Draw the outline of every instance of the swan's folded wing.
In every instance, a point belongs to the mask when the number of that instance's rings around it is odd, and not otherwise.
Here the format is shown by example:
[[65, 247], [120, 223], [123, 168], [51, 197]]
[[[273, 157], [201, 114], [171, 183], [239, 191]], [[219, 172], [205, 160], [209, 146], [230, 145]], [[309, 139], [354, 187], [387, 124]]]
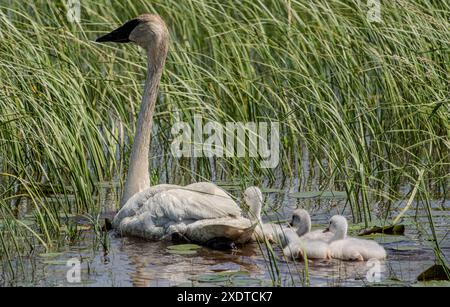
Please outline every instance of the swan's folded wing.
[[283, 253], [289, 258], [294, 258], [292, 259], [300, 258], [304, 260], [307, 259], [327, 259], [330, 257], [330, 253], [329, 248], [327, 243], [320, 241], [314, 241], [298, 239], [289, 243], [287, 247], [283, 249]]
[[160, 185], [152, 186], [132, 196], [126, 203], [119, 211], [114, 218], [113, 223], [113, 227], [117, 228], [122, 220], [127, 217], [130, 217], [136, 215], [146, 202], [157, 194], [167, 190], [179, 188], [180, 187], [176, 185], [162, 184]]
[[302, 236], [303, 239], [307, 240], [320, 241], [325, 242], [329, 242], [333, 239], [334, 235], [334, 233], [330, 232], [325, 232], [325, 233], [321, 230], [315, 230], [310, 232], [309, 232]]
[[165, 223], [169, 220], [177, 222], [203, 220], [204, 219], [213, 219], [227, 217], [235, 218], [241, 216], [241, 210], [237, 204], [230, 198], [215, 195], [211, 195], [183, 189], [174, 189], [162, 192], [149, 199], [141, 209], [151, 213], [154, 217], [156, 225], [160, 219]]
[[194, 183], [186, 186], [182, 188], [182, 189], [195, 191], [206, 194], [219, 196], [224, 198], [231, 199], [230, 195], [221, 188], [214, 184], [209, 182], [197, 182], [199, 183]]
[[369, 260], [373, 258], [376, 259], [385, 259], [386, 257], [386, 252], [384, 248], [379, 244], [375, 241], [356, 238], [350, 238], [346, 240], [353, 246], [358, 249], [359, 253], [363, 256], [364, 260]]
[[243, 218], [232, 219], [230, 218], [218, 218], [216, 219], [212, 219], [200, 220], [188, 225], [186, 235], [192, 240], [198, 242], [206, 242], [212, 239], [219, 238], [226, 238], [231, 240], [236, 243], [245, 243], [251, 240], [254, 231], [257, 224], [252, 225], [249, 219]]

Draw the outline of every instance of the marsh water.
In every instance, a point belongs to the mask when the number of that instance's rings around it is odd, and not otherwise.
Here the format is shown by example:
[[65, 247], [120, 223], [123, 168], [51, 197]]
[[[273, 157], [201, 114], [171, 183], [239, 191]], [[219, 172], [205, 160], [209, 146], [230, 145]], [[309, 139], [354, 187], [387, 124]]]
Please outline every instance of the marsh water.
[[[286, 261], [278, 248], [274, 247], [274, 260], [270, 261], [266, 246], [253, 243], [232, 251], [218, 251], [203, 247], [186, 250], [174, 248], [171, 242], [151, 242], [136, 238], [121, 238], [112, 230], [100, 236], [95, 232], [89, 219], [83, 216], [74, 216], [69, 219], [77, 225], [79, 233], [75, 240], [64, 240], [57, 249], [49, 253], [37, 250], [32, 255], [13, 262], [15, 274], [11, 274], [11, 267], [4, 262], [0, 268], [0, 285], [7, 286], [261, 286], [367, 286], [422, 285], [416, 281], [417, 275], [435, 263], [435, 257], [427, 215], [418, 203], [401, 222], [407, 227], [404, 235], [375, 235], [369, 238], [379, 242], [387, 249], [388, 257], [375, 268], [372, 263], [362, 262], [348, 262], [336, 260], [326, 261], [308, 261], [307, 269], [304, 263]], [[291, 196], [287, 190], [266, 190], [264, 219], [278, 222], [289, 219], [291, 212], [298, 207], [303, 207], [311, 213], [314, 228], [321, 228], [332, 215], [342, 212], [346, 201], [342, 199], [322, 198], [299, 199]], [[437, 201], [432, 204], [432, 213], [441, 248], [446, 258], [450, 255], [449, 223], [450, 219], [450, 201]], [[81, 276], [80, 282], [68, 282], [67, 276], [73, 259], [80, 260]], [[367, 278], [374, 269], [381, 273], [378, 280]], [[113, 202], [116, 196], [107, 194], [102, 201]], [[99, 217], [109, 217], [114, 213], [107, 210]], [[351, 222], [351, 213], [347, 209], [346, 213]]]

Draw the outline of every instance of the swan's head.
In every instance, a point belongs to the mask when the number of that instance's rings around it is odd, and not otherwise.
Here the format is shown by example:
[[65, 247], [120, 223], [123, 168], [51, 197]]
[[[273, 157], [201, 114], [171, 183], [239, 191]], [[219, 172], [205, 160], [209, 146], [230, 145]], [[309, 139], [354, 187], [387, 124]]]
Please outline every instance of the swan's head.
[[290, 221], [290, 226], [298, 230], [296, 231], [298, 236], [301, 236], [309, 232], [311, 228], [311, 219], [309, 214], [306, 210], [302, 209], [296, 209], [293, 213], [291, 223]]
[[326, 232], [331, 232], [335, 234], [335, 239], [344, 239], [347, 233], [348, 224], [346, 218], [343, 216], [339, 215], [335, 215], [330, 219], [328, 227], [323, 231]]
[[101, 37], [97, 38], [96, 42], [104, 42], [127, 43], [132, 42], [140, 46], [153, 54], [158, 55], [159, 52], [163, 51], [167, 52], [169, 36], [169, 33], [165, 23], [158, 15], [152, 14], [144, 14], [127, 22], [115, 30]]
[[261, 220], [261, 212], [263, 205], [263, 196], [261, 191], [258, 187], [254, 186], [255, 187], [250, 187], [245, 190], [243, 194], [244, 199], [246, 203], [249, 207], [249, 211], [250, 217], [253, 220]]

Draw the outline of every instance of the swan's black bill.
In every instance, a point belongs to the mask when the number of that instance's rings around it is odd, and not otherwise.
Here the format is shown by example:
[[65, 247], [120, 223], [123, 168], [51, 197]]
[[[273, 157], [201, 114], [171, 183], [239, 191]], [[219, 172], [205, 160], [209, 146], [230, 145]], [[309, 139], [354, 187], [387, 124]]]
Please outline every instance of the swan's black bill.
[[331, 229], [327, 228], [323, 230], [323, 234], [324, 233], [330, 232], [330, 230]]
[[113, 31], [107, 34], [96, 39], [96, 42], [109, 42], [122, 43], [126, 43], [130, 42], [129, 37], [132, 31], [139, 25], [140, 21], [141, 20], [135, 19], [129, 21], [120, 27]]
[[296, 219], [296, 215], [293, 215], [291, 221], [287, 224], [291, 227], [294, 227], [294, 220]]

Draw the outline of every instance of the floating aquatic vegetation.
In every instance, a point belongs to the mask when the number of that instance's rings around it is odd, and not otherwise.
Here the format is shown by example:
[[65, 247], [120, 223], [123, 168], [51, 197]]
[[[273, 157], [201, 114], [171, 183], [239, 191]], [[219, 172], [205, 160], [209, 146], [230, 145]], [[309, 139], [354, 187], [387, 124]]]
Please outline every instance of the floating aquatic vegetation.
[[198, 250], [202, 248], [201, 246], [194, 244], [182, 244], [178, 245], [172, 245], [167, 247], [167, 252], [171, 254], [186, 255], [193, 255], [197, 254]]

